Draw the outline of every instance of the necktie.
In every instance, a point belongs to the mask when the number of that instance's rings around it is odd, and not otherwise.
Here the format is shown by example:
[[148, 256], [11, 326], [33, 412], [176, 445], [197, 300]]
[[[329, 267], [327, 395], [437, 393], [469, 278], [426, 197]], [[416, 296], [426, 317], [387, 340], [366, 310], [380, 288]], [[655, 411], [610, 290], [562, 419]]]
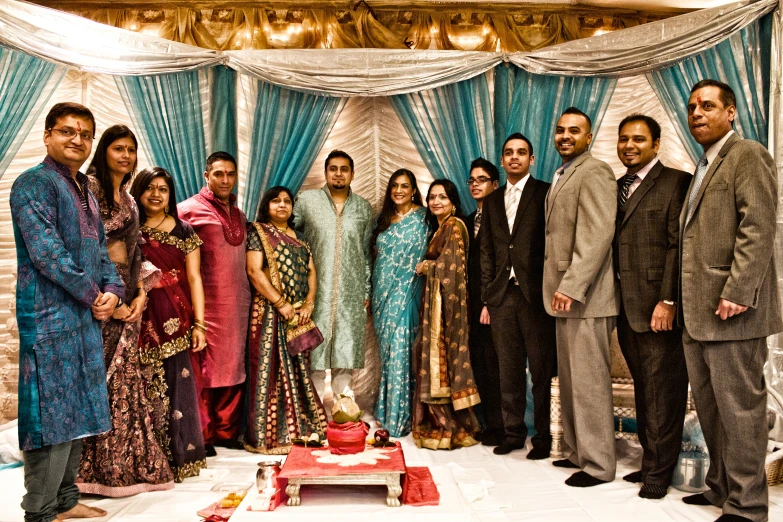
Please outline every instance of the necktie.
[[513, 230], [513, 226], [515, 219], [519, 196], [519, 189], [515, 186], [509, 186], [507, 190], [509, 191], [508, 196], [506, 200], [506, 214], [508, 222], [509, 231]]
[[693, 183], [688, 200], [688, 210], [685, 223], [687, 224], [690, 220], [695, 210], [693, 206], [701, 184], [707, 171], [708, 163], [706, 153], [699, 160], [695, 174]]
[[560, 179], [564, 173], [564, 169], [561, 165], [561, 167], [557, 169], [555, 174], [554, 177], [554, 181], [552, 187], [556, 186]]
[[474, 219], [474, 239], [478, 235], [480, 228], [482, 216], [482, 211], [479, 207], [476, 212], [476, 215]]
[[626, 174], [623, 178], [621, 188], [618, 194], [618, 208], [622, 209], [627, 200], [629, 196], [630, 187], [633, 183], [638, 177], [636, 174]]

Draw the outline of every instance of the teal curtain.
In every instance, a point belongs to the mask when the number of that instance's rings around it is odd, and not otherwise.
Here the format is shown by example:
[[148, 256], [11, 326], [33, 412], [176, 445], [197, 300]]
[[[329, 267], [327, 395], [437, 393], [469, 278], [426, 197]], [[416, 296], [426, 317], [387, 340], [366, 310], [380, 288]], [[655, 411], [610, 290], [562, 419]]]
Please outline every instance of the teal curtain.
[[696, 164], [704, 149], [690, 135], [687, 119], [687, 104], [692, 86], [700, 80], [711, 78], [724, 82], [731, 86], [737, 98], [737, 115], [734, 126], [735, 131], [743, 138], [758, 141], [766, 146], [768, 142], [768, 109], [772, 13], [750, 24], [715, 46], [665, 69], [647, 74], [648, 80], [674, 125], [678, 135]]
[[502, 146], [507, 136], [515, 132], [520, 132], [530, 140], [533, 146], [534, 158], [531, 175], [540, 180], [551, 181], [554, 173], [561, 163], [560, 157], [554, 147], [554, 132], [557, 120], [564, 110], [572, 106], [579, 108], [591, 118], [593, 137], [597, 134], [616, 85], [616, 79], [596, 77], [568, 77], [532, 74], [514, 65], [500, 64], [495, 70], [495, 129], [497, 146], [496, 157], [500, 159]]
[[206, 149], [199, 77], [199, 71], [194, 71], [152, 76], [131, 76], [117, 77], [116, 82], [124, 98], [135, 127], [137, 136], [149, 154], [153, 165], [165, 168], [173, 177], [178, 200], [181, 201], [196, 194], [203, 185], [203, 174], [206, 155]]
[[[390, 98], [396, 112], [424, 162], [434, 179], [449, 179], [457, 185], [463, 211], [467, 214], [475, 210], [476, 206], [466, 183], [471, 162], [480, 156], [492, 160], [495, 149], [495, 134], [493, 128], [490, 93], [487, 74], [481, 74], [471, 79], [430, 90], [394, 96]], [[395, 165], [395, 169], [406, 165]]]
[[294, 194], [299, 190], [323, 145], [343, 104], [342, 98], [313, 95], [283, 88], [259, 80], [252, 128], [248, 174], [242, 206], [249, 219], [254, 219], [262, 196], [266, 189], [280, 185], [288, 187]]
[[[0, 122], [0, 177], [3, 175], [29, 133], [32, 126], [67, 69], [26, 54], [0, 47]], [[57, 79], [54, 86], [46, 90], [47, 84], [54, 75]], [[42, 95], [46, 98], [38, 103]]]
[[237, 135], [236, 78], [236, 72], [225, 66], [219, 65], [209, 70], [210, 78], [210, 133], [211, 139], [210, 152], [221, 151], [227, 152], [236, 158], [238, 154]]

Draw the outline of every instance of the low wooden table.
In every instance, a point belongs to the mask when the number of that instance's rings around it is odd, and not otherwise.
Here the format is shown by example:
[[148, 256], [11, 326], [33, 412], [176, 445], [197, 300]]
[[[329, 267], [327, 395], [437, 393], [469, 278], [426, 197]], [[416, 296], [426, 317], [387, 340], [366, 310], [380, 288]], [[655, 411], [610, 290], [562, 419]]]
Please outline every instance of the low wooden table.
[[[287, 480], [286, 493], [288, 497], [287, 506], [297, 506], [301, 504], [300, 489], [302, 485], [381, 485], [387, 487], [386, 504], [390, 507], [399, 507], [401, 503], [399, 498], [402, 492], [401, 478], [405, 471], [404, 457], [400, 444], [396, 443], [396, 447], [378, 448], [368, 446], [365, 452], [355, 455], [332, 455], [327, 448], [307, 448], [300, 446], [293, 446], [279, 475], [278, 480]], [[359, 459], [364, 462], [355, 464]]]

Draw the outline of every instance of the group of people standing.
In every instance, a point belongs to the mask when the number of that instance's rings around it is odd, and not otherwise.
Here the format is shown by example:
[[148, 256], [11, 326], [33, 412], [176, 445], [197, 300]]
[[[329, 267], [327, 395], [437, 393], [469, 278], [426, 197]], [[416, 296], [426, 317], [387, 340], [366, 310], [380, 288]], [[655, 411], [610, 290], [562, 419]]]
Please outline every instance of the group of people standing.
[[232, 193], [237, 180], [237, 160], [223, 151], [207, 157], [202, 191], [178, 205], [173, 177], [159, 166], [136, 172], [136, 137], [126, 126], [112, 126], [103, 133], [86, 175], [78, 171], [91, 153], [96, 121], [87, 108], [69, 103], [54, 105], [46, 119], [44, 162], [17, 178], [10, 195], [18, 257], [17, 313], [21, 338], [19, 430], [25, 457], [25, 520], [36, 521], [105, 515], [104, 511], [77, 503], [80, 491], [115, 497], [165, 488], [197, 474], [218, 446], [287, 454], [295, 438], [325, 435], [329, 408], [324, 406], [328, 369], [333, 397], [351, 387], [353, 369], [364, 367], [365, 323], [372, 316], [382, 365], [375, 419], [395, 437], [411, 434], [419, 448], [445, 449], [482, 443], [501, 456], [526, 447], [526, 366], [532, 376], [535, 432], [527, 459], [549, 457], [550, 378], [559, 374], [566, 458], [552, 464], [577, 470], [565, 484], [589, 488], [616, 478], [610, 368], [610, 337], [615, 327], [635, 384], [639, 438], [644, 451], [640, 470], [623, 478], [641, 484], [640, 497], [665, 497], [679, 453], [689, 378], [711, 457], [707, 492], [683, 499], [688, 503], [723, 507], [722, 521], [766, 521], [764, 337], [782, 330], [773, 256], [777, 187], [773, 160], [759, 143], [739, 139], [731, 128], [737, 111], [732, 89], [709, 79], [694, 85], [687, 105], [691, 134], [706, 149], [694, 175], [664, 166], [658, 158], [661, 128], [651, 117], [634, 113], [619, 125], [617, 152], [628, 172], [618, 181], [607, 164], [590, 156], [591, 120], [577, 108], [566, 109], [556, 124], [554, 145], [563, 160], [551, 184], [530, 177], [535, 145], [521, 133], [513, 133], [503, 144], [501, 162], [507, 181], [501, 188], [498, 167], [480, 157], [472, 163], [467, 181], [478, 211], [464, 217], [457, 187], [449, 180], [435, 180], [423, 200], [413, 173], [403, 168], [391, 174], [379, 214], [349, 187], [355, 173], [352, 157], [336, 149], [325, 160], [325, 187], [295, 195], [286, 187], [271, 187], [262, 198], [255, 221], [248, 222]]

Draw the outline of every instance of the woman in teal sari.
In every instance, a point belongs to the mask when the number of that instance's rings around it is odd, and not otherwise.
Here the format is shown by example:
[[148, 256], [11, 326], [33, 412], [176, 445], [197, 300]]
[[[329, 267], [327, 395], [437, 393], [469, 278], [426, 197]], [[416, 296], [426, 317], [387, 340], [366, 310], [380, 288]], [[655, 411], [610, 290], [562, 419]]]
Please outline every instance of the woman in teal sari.
[[395, 437], [407, 435], [411, 430], [412, 395], [416, 377], [411, 374], [411, 351], [418, 329], [423, 279], [415, 274], [415, 265], [423, 259], [429, 241], [429, 227], [425, 218], [426, 214], [414, 175], [407, 169], [398, 169], [390, 178], [382, 207], [373, 236], [376, 256], [372, 279], [373, 287], [372, 309], [381, 362], [381, 374], [380, 387], [375, 413], [376, 420]]

